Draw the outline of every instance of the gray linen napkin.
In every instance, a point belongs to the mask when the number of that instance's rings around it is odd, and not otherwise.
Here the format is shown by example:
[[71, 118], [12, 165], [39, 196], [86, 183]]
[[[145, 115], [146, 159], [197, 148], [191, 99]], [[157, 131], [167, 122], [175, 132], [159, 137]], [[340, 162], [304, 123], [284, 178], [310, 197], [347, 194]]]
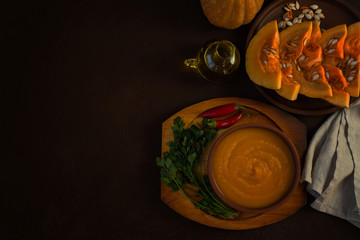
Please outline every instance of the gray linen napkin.
[[316, 200], [310, 205], [315, 209], [347, 220], [356, 226], [360, 228], [360, 98], [350, 105], [349, 109], [344, 109], [334, 113], [325, 121], [315, 134], [310, 143], [305, 160], [301, 181], [308, 182], [307, 188], [308, 192], [314, 196]]

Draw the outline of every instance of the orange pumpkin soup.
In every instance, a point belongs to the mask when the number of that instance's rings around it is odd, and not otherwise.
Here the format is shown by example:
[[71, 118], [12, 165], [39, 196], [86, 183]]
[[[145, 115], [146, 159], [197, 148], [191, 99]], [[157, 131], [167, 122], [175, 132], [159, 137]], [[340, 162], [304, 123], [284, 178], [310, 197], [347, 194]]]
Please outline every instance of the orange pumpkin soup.
[[267, 207], [275, 203], [283, 197], [289, 189], [292, 182], [294, 167], [291, 152], [285, 141], [272, 131], [262, 128], [241, 128], [224, 137], [219, 143], [214, 151], [212, 166], [214, 180], [226, 198], [237, 205], [248, 208], [260, 208]]

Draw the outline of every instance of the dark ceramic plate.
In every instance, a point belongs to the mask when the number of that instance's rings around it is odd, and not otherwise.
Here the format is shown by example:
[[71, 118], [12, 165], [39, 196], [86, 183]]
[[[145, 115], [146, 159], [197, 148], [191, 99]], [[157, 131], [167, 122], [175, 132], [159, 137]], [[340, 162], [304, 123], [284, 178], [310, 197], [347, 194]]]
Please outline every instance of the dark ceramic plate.
[[[256, 85], [257, 88], [264, 97], [279, 108], [292, 113], [304, 115], [322, 115], [331, 113], [340, 109], [321, 99], [313, 99], [299, 94], [297, 100], [293, 101], [287, 100], [276, 93], [276, 91], [264, 88], [260, 86]], [[301, 6], [316, 4], [322, 9], [326, 19], [322, 19], [320, 27], [326, 29], [333, 27], [340, 24], [345, 24], [349, 25], [360, 20], [360, 12], [350, 4], [344, 0], [315, 0], [311, 1], [307, 0], [297, 0]], [[283, 9], [284, 5], [295, 1], [276, 0], [270, 4], [257, 15], [249, 31], [246, 44], [247, 47], [251, 39], [261, 27], [265, 25], [268, 22], [274, 20], [282, 21], [282, 15], [285, 13]]]

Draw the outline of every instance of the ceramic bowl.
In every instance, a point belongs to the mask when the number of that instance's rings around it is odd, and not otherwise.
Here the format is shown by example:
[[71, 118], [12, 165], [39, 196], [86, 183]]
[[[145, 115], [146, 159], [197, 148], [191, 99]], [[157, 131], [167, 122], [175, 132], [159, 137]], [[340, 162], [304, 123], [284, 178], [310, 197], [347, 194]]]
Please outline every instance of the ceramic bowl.
[[[208, 170], [209, 177], [211, 185], [218, 197], [222, 200], [229, 206], [233, 208], [242, 212], [261, 213], [267, 212], [273, 210], [277, 208], [287, 201], [293, 193], [297, 187], [299, 183], [300, 171], [301, 173], [299, 156], [295, 147], [291, 140], [281, 131], [277, 128], [262, 124], [246, 124], [234, 127], [224, 132], [215, 140], [211, 148], [209, 153]], [[275, 134], [269, 134], [278, 136], [277, 141], [284, 142], [280, 144], [285, 147], [290, 151], [287, 151], [287, 156], [292, 156], [287, 160], [292, 161], [292, 170], [288, 170], [293, 173], [291, 183], [287, 185], [288, 187], [283, 192], [280, 197], [276, 201], [264, 206], [258, 207], [246, 207], [238, 204], [231, 200], [224, 194], [222, 190], [217, 183], [214, 174], [214, 159], [215, 153], [219, 146], [224, 140], [228, 136], [233, 133], [243, 129], [257, 129], [269, 131]], [[258, 149], [261, 149], [261, 144], [264, 144], [262, 140], [257, 141], [259, 142], [255, 142]], [[233, 168], [237, 168], [238, 166], [233, 166]], [[224, 151], [228, 151], [226, 147]], [[235, 160], [235, 165], [238, 163]], [[264, 159], [265, 162], [269, 160]]]

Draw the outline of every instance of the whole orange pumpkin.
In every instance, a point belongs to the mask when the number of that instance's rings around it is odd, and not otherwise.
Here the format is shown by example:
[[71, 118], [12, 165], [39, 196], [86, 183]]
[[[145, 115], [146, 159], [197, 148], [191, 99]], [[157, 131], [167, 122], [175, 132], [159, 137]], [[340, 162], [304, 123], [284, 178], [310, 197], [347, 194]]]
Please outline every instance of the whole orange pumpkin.
[[227, 29], [233, 29], [237, 28], [242, 25], [246, 24], [253, 20], [253, 19], [257, 13], [261, 8], [264, 0], [200, 0], [203, 11], [210, 23], [216, 26], [221, 27]]

